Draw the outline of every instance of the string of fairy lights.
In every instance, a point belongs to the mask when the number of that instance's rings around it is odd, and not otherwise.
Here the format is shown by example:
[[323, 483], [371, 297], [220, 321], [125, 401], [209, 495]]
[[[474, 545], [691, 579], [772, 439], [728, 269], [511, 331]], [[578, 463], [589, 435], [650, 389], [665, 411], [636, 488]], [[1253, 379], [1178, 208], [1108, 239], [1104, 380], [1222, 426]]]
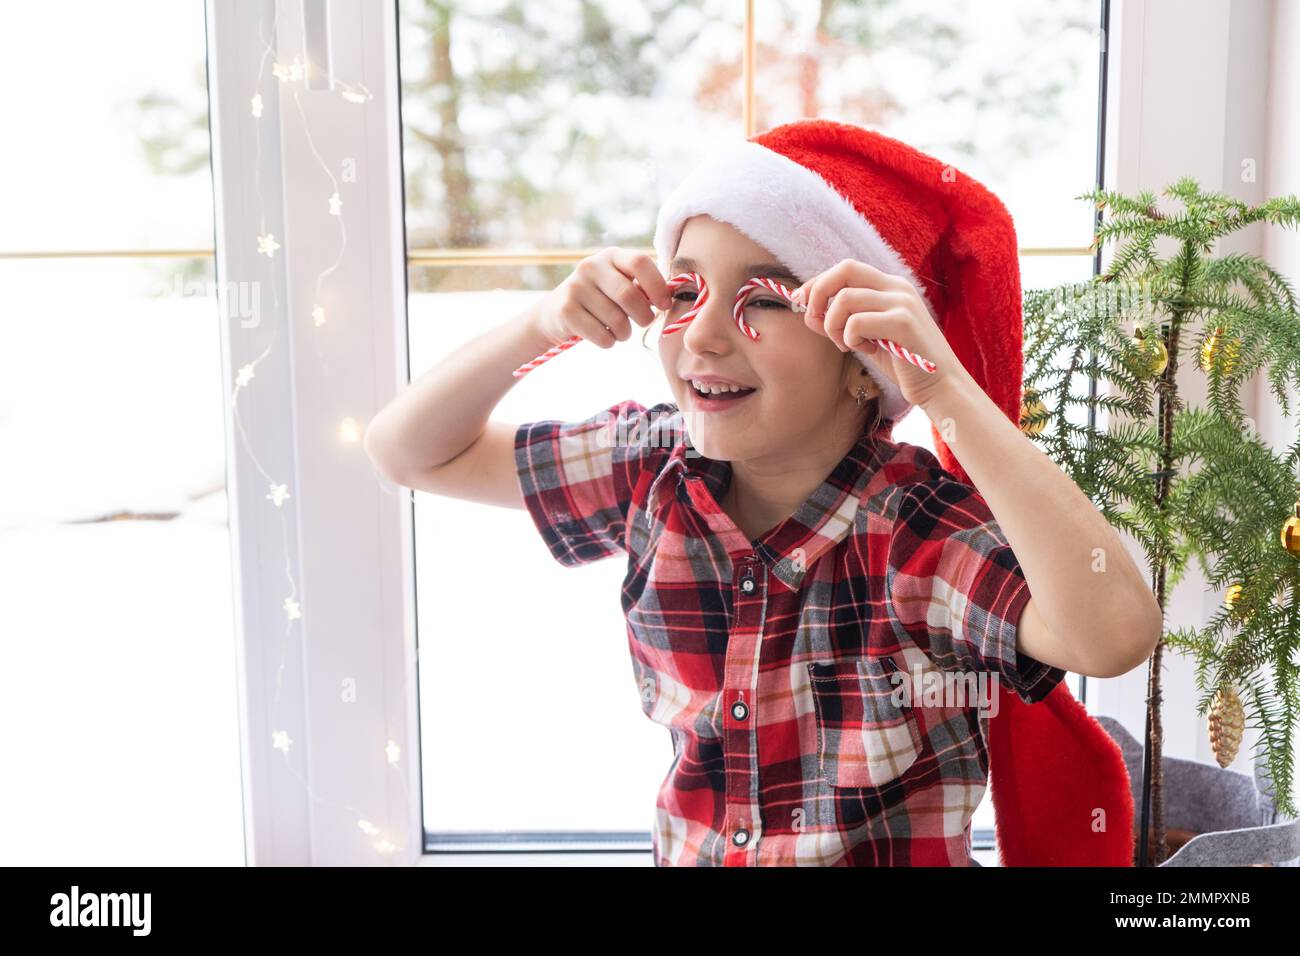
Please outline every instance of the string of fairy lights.
[[[371, 840], [371, 846], [380, 855], [399, 853], [407, 849], [406, 822], [410, 819], [407, 798], [409, 791], [400, 745], [389, 736], [381, 746], [385, 765], [400, 776], [403, 799], [403, 835], [397, 840], [390, 831], [372, 822], [374, 816], [347, 802], [320, 796], [288, 756], [295, 742], [279, 715], [284, 674], [293, 633], [304, 613], [290, 555], [288, 520], [283, 504], [292, 497], [289, 480], [276, 480], [254, 452], [239, 406], [240, 392], [257, 386], [257, 368], [274, 350], [280, 336], [280, 323], [276, 320], [270, 342], [256, 358], [237, 369], [231, 400], [234, 422], [244, 451], [268, 487], [265, 498], [278, 513], [284, 557], [285, 596], [281, 605], [286, 619], [281, 636], [274, 694], [270, 709], [271, 723], [270, 745], [279, 752], [286, 768], [302, 783], [313, 802], [343, 809], [354, 816], [357, 827]], [[266, 103], [263, 91], [270, 62], [271, 83], [282, 97], [287, 91], [300, 118], [305, 141], [331, 188], [321, 199], [338, 226], [338, 252], [333, 262], [316, 275], [310, 309], [305, 312], [315, 330], [325, 325], [329, 317], [328, 300], [322, 293], [326, 278], [341, 265], [347, 246], [347, 233], [338, 178], [318, 150], [299, 95], [313, 66], [305, 50], [288, 61], [279, 57], [278, 38], [269, 41], [259, 25], [259, 36], [263, 48], [249, 106], [254, 128], [254, 177], [259, 219], [256, 241], [256, 251], [273, 261], [283, 245], [267, 226], [261, 179], [262, 128]], [[374, 97], [362, 83], [350, 84], [334, 79], [335, 92], [348, 102], [363, 108]], [[337, 439], [345, 445], [359, 444], [364, 430], [355, 417], [346, 416], [337, 425]], [[279, 317], [278, 286], [272, 276], [272, 317]], [[316, 356], [328, 376], [318, 336], [311, 336]], [[378, 485], [388, 494], [410, 494], [400, 489], [389, 488], [377, 474]], [[275, 37], [279, 11], [277, 3], [269, 30]], [[316, 248], [320, 241], [314, 234], [308, 248]]]

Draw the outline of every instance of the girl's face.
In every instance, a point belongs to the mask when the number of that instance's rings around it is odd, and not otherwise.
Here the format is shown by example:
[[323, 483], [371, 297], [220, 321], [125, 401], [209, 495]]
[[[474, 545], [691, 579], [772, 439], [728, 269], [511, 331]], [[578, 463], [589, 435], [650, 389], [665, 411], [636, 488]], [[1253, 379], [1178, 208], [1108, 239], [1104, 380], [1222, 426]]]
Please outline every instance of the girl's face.
[[[840, 352], [830, 339], [810, 329], [782, 295], [762, 288], [750, 291], [743, 317], [761, 337], [753, 341], [740, 329], [732, 314], [736, 292], [752, 277], [765, 275], [792, 290], [801, 284], [771, 253], [729, 224], [698, 214], [685, 222], [669, 275], [690, 271], [700, 273], [709, 287], [709, 298], [703, 309], [682, 329], [659, 337], [659, 354], [677, 405], [683, 412], [691, 445], [705, 457], [724, 461], [773, 459], [841, 441], [846, 434], [857, 434], [866, 413], [858, 409], [853, 395], [860, 384], [871, 399], [880, 393], [870, 376], [860, 374], [861, 364], [850, 354]], [[692, 379], [713, 378], [754, 390], [743, 397], [723, 401], [703, 399], [692, 384]], [[700, 291], [689, 284], [677, 289], [665, 323], [683, 316], [693, 305]]]

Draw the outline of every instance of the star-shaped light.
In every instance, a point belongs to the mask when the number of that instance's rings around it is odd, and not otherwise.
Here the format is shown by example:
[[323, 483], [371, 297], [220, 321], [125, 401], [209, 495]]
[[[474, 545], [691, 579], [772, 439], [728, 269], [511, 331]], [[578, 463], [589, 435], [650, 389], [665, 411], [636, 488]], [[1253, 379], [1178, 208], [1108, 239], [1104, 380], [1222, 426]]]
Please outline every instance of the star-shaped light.
[[362, 85], [359, 91], [350, 87], [344, 90], [342, 95], [347, 101], [358, 104], [363, 103], [373, 98], [367, 89]]
[[272, 483], [270, 486], [270, 491], [266, 497], [271, 500], [277, 507], [281, 506], [284, 500], [291, 496], [287, 493], [287, 485]]
[[236, 384], [240, 387], [246, 387], [254, 376], [254, 367], [251, 363], [243, 365], [239, 370], [236, 377]]
[[283, 604], [283, 607], [287, 614], [290, 620], [297, 619], [301, 617], [300, 607], [298, 603], [291, 598], [286, 598]]
[[319, 327], [325, 323], [325, 310], [321, 305], [317, 304], [313, 308], [311, 314], [315, 325]]
[[262, 117], [264, 103], [261, 94], [257, 93], [251, 99], [251, 109], [252, 115], [256, 118]]
[[369, 821], [365, 819], [358, 820], [358, 827], [365, 833], [372, 836], [377, 834], [381, 831]]
[[292, 82], [304, 80], [305, 68], [299, 56], [295, 55], [293, 63], [277, 62], [272, 67], [273, 74], [283, 82]]
[[273, 741], [273, 746], [278, 749], [287, 754], [292, 741], [286, 731], [276, 731], [272, 733]]
[[271, 233], [258, 236], [258, 252], [267, 255], [268, 257], [273, 257], [275, 251], [280, 247]]
[[387, 743], [385, 750], [389, 764], [395, 764], [399, 761], [401, 751], [400, 746], [390, 739]]
[[329, 197], [329, 211], [331, 215], [337, 216], [341, 214], [341, 207], [342, 203], [339, 194], [336, 192]]
[[359, 425], [354, 418], [348, 417], [341, 422], [339, 428], [339, 435], [341, 440], [348, 443], [354, 443], [360, 440], [362, 436], [361, 429]]

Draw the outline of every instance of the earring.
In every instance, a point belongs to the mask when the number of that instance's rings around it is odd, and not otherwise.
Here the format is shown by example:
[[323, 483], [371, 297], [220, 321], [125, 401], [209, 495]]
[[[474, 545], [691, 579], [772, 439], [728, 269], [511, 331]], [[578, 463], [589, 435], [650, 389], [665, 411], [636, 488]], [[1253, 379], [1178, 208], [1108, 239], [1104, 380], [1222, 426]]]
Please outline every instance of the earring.
[[867, 401], [866, 389], [861, 385], [859, 385], [856, 394], [856, 402], [859, 409], [865, 408]]

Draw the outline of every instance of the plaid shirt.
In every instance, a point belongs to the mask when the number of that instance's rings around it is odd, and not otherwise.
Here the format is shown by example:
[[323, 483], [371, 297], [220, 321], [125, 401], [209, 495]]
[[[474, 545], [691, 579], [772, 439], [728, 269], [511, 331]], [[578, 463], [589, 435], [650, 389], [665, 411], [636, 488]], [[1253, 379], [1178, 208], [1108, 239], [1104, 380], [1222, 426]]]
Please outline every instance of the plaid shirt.
[[578, 422], [534, 421], [517, 427], [515, 461], [526, 507], [553, 557], [567, 567], [623, 554], [629, 565], [621, 592], [637, 689], [645, 715], [671, 732], [675, 756], [657, 796], [652, 832], [654, 865], [972, 865], [969, 822], [987, 787], [987, 714], [978, 695], [898, 698], [893, 672], [912, 676], [907, 686], [922, 689], [946, 672], [982, 682], [991, 700], [1001, 680], [1030, 704], [1047, 696], [1065, 674], [1015, 650], [1017, 623], [1030, 594], [1016, 558], [978, 491], [954, 478], [926, 448], [864, 435], [790, 517], [751, 541], [718, 505], [730, 477], [730, 463], [707, 459], [691, 446], [675, 403], [646, 407], [628, 399]]

